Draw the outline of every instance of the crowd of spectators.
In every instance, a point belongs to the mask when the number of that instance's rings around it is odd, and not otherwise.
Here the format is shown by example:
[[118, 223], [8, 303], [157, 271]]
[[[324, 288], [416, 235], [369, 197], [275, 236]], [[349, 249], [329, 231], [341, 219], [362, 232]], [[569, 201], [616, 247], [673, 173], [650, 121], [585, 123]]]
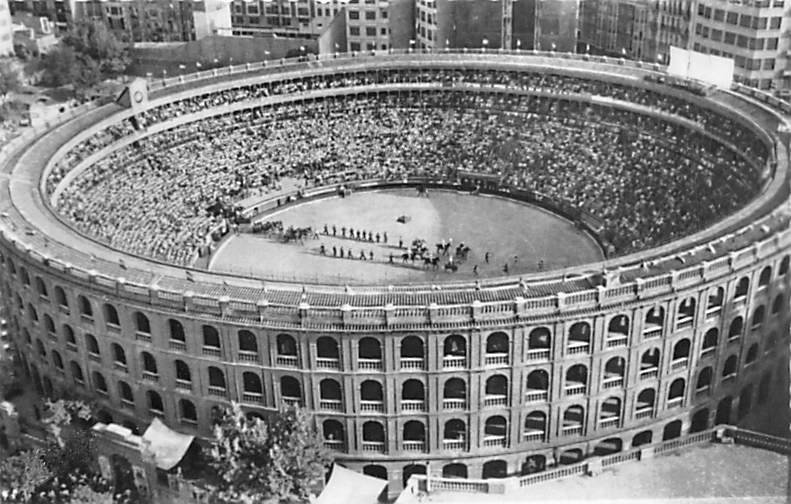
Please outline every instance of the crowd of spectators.
[[258, 100], [271, 96], [345, 87], [416, 83], [439, 84], [446, 86], [484, 87], [568, 95], [602, 96], [637, 104], [683, 117], [697, 123], [719, 137], [733, 144], [746, 155], [754, 158], [761, 163], [765, 163], [769, 155], [766, 145], [750, 130], [741, 126], [733, 120], [693, 102], [674, 95], [664, 94], [651, 89], [648, 82], [626, 85], [620, 83], [545, 72], [527, 72], [487, 70], [428, 70], [383, 69], [333, 74], [245, 85], [221, 91], [196, 95], [150, 109], [129, 120], [110, 126], [75, 147], [56, 165], [48, 179], [48, 188], [51, 192], [69, 170], [91, 153], [136, 130], [203, 110], [235, 103]]
[[538, 192], [554, 200], [567, 202], [603, 222], [603, 235], [617, 253], [627, 253], [693, 232], [745, 204], [759, 189], [759, 173], [740, 153], [700, 132], [650, 116], [608, 106], [552, 97], [506, 94], [484, 89], [475, 92], [450, 90], [397, 92], [350, 96], [256, 108], [193, 122], [150, 136], [112, 153], [77, 176], [58, 199], [57, 210], [79, 230], [130, 252], [180, 264], [190, 263], [211, 229], [230, 225], [208, 209], [218, 205], [230, 206], [252, 193], [275, 189], [283, 178], [298, 179], [303, 184], [323, 184], [342, 174], [356, 178], [399, 180], [413, 175], [450, 181], [456, 180], [460, 170], [492, 174], [510, 186]]

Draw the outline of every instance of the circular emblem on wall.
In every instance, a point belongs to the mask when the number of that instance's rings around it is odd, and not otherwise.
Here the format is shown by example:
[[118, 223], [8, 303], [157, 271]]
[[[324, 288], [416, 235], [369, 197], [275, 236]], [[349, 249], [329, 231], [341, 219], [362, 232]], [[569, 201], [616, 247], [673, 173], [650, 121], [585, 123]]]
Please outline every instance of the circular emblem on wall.
[[135, 91], [133, 97], [135, 102], [137, 103], [141, 103], [143, 100], [143, 95], [142, 91], [138, 91]]

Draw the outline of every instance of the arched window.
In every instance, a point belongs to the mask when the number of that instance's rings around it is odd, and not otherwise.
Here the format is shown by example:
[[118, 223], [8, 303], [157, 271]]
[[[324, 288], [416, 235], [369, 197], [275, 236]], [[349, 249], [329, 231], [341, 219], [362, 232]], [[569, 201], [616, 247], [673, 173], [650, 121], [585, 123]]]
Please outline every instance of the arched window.
[[442, 478], [453, 478], [466, 479], [468, 476], [468, 470], [466, 465], [462, 463], [450, 463], [443, 466], [442, 473]]
[[208, 367], [209, 379], [209, 385], [210, 389], [212, 388], [225, 390], [226, 388], [225, 376], [222, 370], [213, 366]]
[[189, 366], [184, 362], [180, 360], [175, 360], [176, 380], [187, 384], [191, 383], [191, 372]]
[[507, 405], [508, 389], [508, 379], [503, 375], [498, 374], [489, 377], [486, 381], [485, 388], [484, 406], [502, 406]]
[[741, 336], [743, 329], [743, 319], [741, 316], [737, 316], [737, 317], [733, 319], [730, 325], [728, 336], [729, 340], [738, 338]]
[[697, 411], [692, 415], [689, 432], [694, 433], [701, 432], [705, 430], [709, 427], [709, 413], [710, 413], [708, 408], [704, 408]]
[[423, 450], [425, 441], [425, 426], [422, 422], [415, 420], [410, 420], [405, 423], [403, 429], [403, 435], [404, 449], [408, 451]]
[[302, 395], [300, 382], [296, 378], [289, 376], [282, 376], [280, 380], [281, 396], [286, 403], [298, 403], [301, 401]]
[[704, 336], [702, 347], [702, 351], [703, 355], [707, 355], [715, 352], [718, 344], [718, 329], [714, 327], [707, 330]]
[[720, 311], [723, 304], [724, 300], [725, 291], [723, 287], [717, 287], [716, 290], [710, 292], [708, 297], [707, 312], [708, 315], [713, 315]]
[[407, 336], [401, 340], [400, 354], [401, 366], [402, 369], [422, 369], [424, 364], [424, 345], [422, 340], [415, 336]]
[[164, 410], [163, 402], [161, 397], [156, 391], [150, 390], [146, 392], [148, 403], [149, 409], [152, 413], [159, 414], [163, 414]]
[[443, 388], [443, 409], [465, 409], [467, 400], [466, 383], [463, 379], [455, 377], [445, 381]]
[[30, 284], [30, 279], [27, 271], [25, 267], [20, 267], [20, 277], [21, 281], [25, 286], [29, 286]]
[[539, 411], [533, 411], [526, 416], [523, 434], [524, 441], [529, 442], [539, 442], [544, 441], [547, 429], [547, 417], [546, 413]]
[[786, 275], [789, 269], [789, 256], [787, 255], [782, 258], [778, 272], [779, 275], [782, 276]]
[[638, 394], [635, 407], [635, 417], [638, 419], [647, 418], [652, 416], [654, 411], [656, 398], [656, 390], [651, 388], [644, 389]]
[[146, 334], [150, 334], [151, 332], [149, 319], [141, 312], [135, 312], [134, 316], [136, 332]]
[[696, 305], [695, 297], [690, 297], [685, 299], [679, 304], [678, 311], [678, 318], [677, 320], [679, 329], [693, 325]]
[[238, 338], [239, 348], [240, 352], [244, 352], [249, 355], [253, 354], [257, 355], [258, 349], [257, 340], [255, 334], [248, 330], [239, 330], [238, 333]]
[[206, 325], [202, 326], [203, 339], [203, 343], [204, 347], [208, 347], [214, 349], [220, 349], [220, 338], [217, 329], [212, 326]]
[[129, 384], [123, 381], [118, 382], [119, 395], [122, 401], [125, 401], [129, 403], [134, 403], [134, 398], [131, 387], [130, 388]]
[[327, 378], [320, 381], [320, 399], [322, 404], [322, 408], [327, 409], [340, 410], [342, 406], [342, 390], [340, 384], [335, 379]]
[[185, 343], [185, 332], [182, 324], [178, 321], [174, 319], [169, 319], [168, 322], [169, 331], [170, 339], [174, 341]]
[[181, 399], [179, 402], [180, 416], [182, 421], [187, 423], [196, 424], [198, 419], [197, 418], [197, 412], [195, 407], [193, 403], [186, 399]]
[[758, 305], [753, 312], [752, 321], [752, 325], [751, 329], [756, 330], [760, 328], [764, 321], [765, 317], [765, 307], [762, 305]]
[[665, 441], [675, 439], [681, 436], [682, 424], [682, 420], [677, 420], [667, 424], [663, 430], [663, 436], [662, 440]]
[[124, 349], [120, 345], [116, 343], [112, 343], [112, 348], [113, 356], [115, 363], [119, 364], [125, 367], [127, 363]]
[[85, 296], [81, 295], [78, 298], [78, 305], [81, 316], [86, 318], [93, 319], [93, 311], [92, 306], [89, 300]]
[[462, 335], [454, 334], [445, 338], [443, 344], [443, 367], [466, 367], [466, 357], [467, 353], [466, 340]]
[[545, 327], [538, 327], [530, 331], [528, 339], [528, 359], [549, 359], [551, 346], [551, 331]]
[[662, 306], [654, 306], [647, 311], [645, 316], [644, 323], [643, 334], [645, 338], [657, 337], [661, 335], [664, 327], [665, 311]]
[[725, 379], [730, 378], [736, 375], [737, 371], [737, 366], [738, 360], [736, 355], [732, 355], [727, 358], [723, 367], [722, 376]]
[[257, 373], [247, 371], [243, 373], [243, 394], [248, 395], [257, 396], [253, 398], [255, 399], [263, 395], [263, 390], [262, 383], [260, 378]]
[[460, 419], [452, 419], [445, 422], [443, 430], [443, 444], [446, 449], [464, 449], [467, 436], [467, 430], [465, 422]]
[[668, 407], [680, 406], [683, 401], [685, 390], [685, 380], [682, 378], [678, 378], [671, 383], [668, 393]]
[[79, 384], [84, 384], [84, 375], [81, 366], [75, 361], [70, 361], [70, 369], [73, 380]]
[[48, 297], [48, 290], [45, 283], [44, 282], [40, 277], [36, 277], [35, 280], [36, 289], [40, 297], [47, 299]]
[[609, 397], [601, 405], [599, 416], [599, 423], [600, 427], [605, 428], [616, 427], [620, 425], [622, 403], [621, 399], [617, 397]]
[[742, 277], [737, 284], [734, 297], [737, 299], [744, 297], [747, 295], [749, 288], [749, 279], [746, 277]]
[[40, 339], [36, 339], [36, 344], [37, 350], [40, 356], [42, 357], [46, 357], [46, 351], [44, 346]]
[[53, 320], [46, 312], [43, 316], [44, 324], [45, 329], [47, 333], [49, 333], [51, 337], [56, 338], [56, 332], [55, 325]]
[[60, 354], [57, 350], [52, 350], [51, 354], [52, 358], [53, 364], [57, 369], [62, 370], [64, 369], [64, 364], [62, 358]]
[[580, 405], [572, 405], [565, 410], [563, 416], [563, 422], [562, 431], [564, 435], [577, 435], [582, 434], [582, 430], [584, 422], [584, 408]]
[[545, 370], [539, 369], [530, 372], [527, 377], [526, 382], [526, 394], [525, 401], [530, 402], [545, 401], [548, 399], [549, 385], [549, 373]]
[[619, 387], [623, 385], [625, 370], [625, 365], [626, 361], [623, 357], [618, 356], [610, 358], [606, 363], [604, 369], [603, 384], [604, 389], [609, 388]]
[[507, 465], [506, 461], [502, 460], [490, 460], [485, 462], [482, 469], [482, 479], [500, 479], [508, 477], [507, 470]]
[[143, 351], [141, 355], [143, 363], [144, 377], [146, 372], [152, 375], [157, 375], [158, 371], [156, 361], [153, 355], [148, 352]]
[[672, 369], [679, 369], [686, 366], [688, 363], [690, 355], [690, 349], [691, 345], [689, 339], [685, 338], [677, 342], [674, 346], [671, 365]]
[[629, 332], [629, 317], [623, 314], [619, 314], [611, 318], [608, 325], [608, 333], [609, 337], [617, 339], [622, 336], [628, 336]]
[[291, 336], [287, 334], [278, 334], [276, 341], [278, 355], [277, 356], [277, 364], [285, 366], [297, 366], [298, 364], [297, 347], [295, 339]]
[[769, 266], [765, 266], [761, 272], [759, 278], [759, 288], [768, 286], [771, 280], [772, 272], [772, 268]]
[[363, 444], [369, 446], [364, 446], [364, 448], [374, 448], [376, 452], [384, 449], [385, 433], [383, 425], [377, 421], [367, 421], [363, 423]]
[[322, 431], [326, 446], [329, 448], [339, 450], [343, 450], [345, 446], [345, 432], [342, 424], [336, 420], [325, 420], [322, 424]]
[[485, 363], [488, 365], [496, 365], [507, 364], [509, 361], [509, 339], [507, 334], [503, 332], [496, 332], [488, 335], [486, 342], [486, 348]]
[[591, 327], [589, 323], [582, 321], [571, 324], [568, 335], [568, 354], [586, 353], [589, 352], [591, 343]]
[[401, 408], [405, 411], [421, 411], [424, 409], [425, 401], [425, 392], [423, 383], [421, 381], [414, 379], [407, 379], [402, 386], [402, 393]]
[[113, 305], [109, 304], [103, 304], [103, 311], [106, 324], [117, 327], [121, 326], [120, 325], [120, 321], [118, 313], [116, 309]]
[[383, 387], [378, 381], [372, 380], [364, 380], [360, 386], [361, 411], [366, 412], [379, 412], [383, 411]]
[[58, 286], [54, 287], [55, 297], [55, 301], [62, 311], [68, 313], [68, 304], [65, 292], [62, 287]]
[[779, 314], [782, 310], [783, 308], [784, 298], [782, 294], [778, 294], [775, 298], [772, 305], [772, 314], [775, 315]]
[[640, 364], [640, 378], [643, 379], [651, 378], [657, 376], [660, 363], [660, 352], [658, 348], [653, 348], [648, 350], [647, 350], [642, 354]]
[[28, 302], [27, 309], [30, 321], [34, 324], [37, 324], [39, 319], [37, 311], [33, 305], [29, 303]]
[[380, 340], [372, 337], [364, 337], [360, 339], [358, 347], [358, 363], [361, 369], [381, 369], [382, 352]]
[[67, 344], [76, 345], [76, 339], [75, 334], [72, 328], [67, 324], [63, 324], [62, 329], [65, 340]]
[[370, 464], [363, 467], [363, 474], [377, 478], [385, 481], [389, 481], [387, 469], [383, 466], [375, 464]]
[[339, 367], [339, 350], [337, 341], [333, 338], [324, 336], [319, 338], [318, 339], [316, 344], [317, 356], [317, 366], [322, 367], [336, 369]]
[[745, 365], [749, 365], [753, 363], [757, 360], [759, 349], [758, 343], [753, 343], [749, 348], [746, 355], [745, 361]]
[[587, 367], [581, 364], [576, 364], [569, 368], [566, 373], [566, 379], [565, 390], [567, 395], [585, 394], [587, 387], [588, 372]]
[[711, 387], [713, 376], [713, 370], [711, 366], [706, 367], [699, 373], [698, 378], [696, 385], [696, 391], [701, 392], [707, 390]]
[[94, 388], [100, 393], [107, 394], [108, 388], [106, 381], [103, 375], [99, 371], [94, 371], [92, 376]]
[[494, 415], [486, 419], [484, 427], [484, 446], [492, 446], [505, 445], [508, 430], [507, 421], [504, 416], [498, 415]]

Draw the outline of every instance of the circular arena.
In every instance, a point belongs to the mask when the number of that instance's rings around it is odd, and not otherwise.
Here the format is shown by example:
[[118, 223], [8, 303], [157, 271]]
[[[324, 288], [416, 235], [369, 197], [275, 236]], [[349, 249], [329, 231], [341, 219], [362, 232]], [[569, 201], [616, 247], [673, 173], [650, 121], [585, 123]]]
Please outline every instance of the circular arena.
[[250, 414], [264, 416], [287, 403], [311, 409], [326, 443], [343, 465], [389, 480], [389, 495], [397, 495], [410, 475], [430, 472], [445, 478], [496, 478], [533, 472], [730, 423], [748, 422], [773, 394], [787, 394], [789, 310], [788, 104], [741, 86], [727, 91], [669, 77], [657, 66], [604, 58], [534, 53], [387, 53], [244, 66], [154, 82], [119, 99], [5, 146], [0, 175], [0, 287], [24, 365], [45, 395], [76, 393], [99, 401], [103, 420], [141, 430], [156, 416], [173, 428], [209, 439], [217, 410], [236, 401]]

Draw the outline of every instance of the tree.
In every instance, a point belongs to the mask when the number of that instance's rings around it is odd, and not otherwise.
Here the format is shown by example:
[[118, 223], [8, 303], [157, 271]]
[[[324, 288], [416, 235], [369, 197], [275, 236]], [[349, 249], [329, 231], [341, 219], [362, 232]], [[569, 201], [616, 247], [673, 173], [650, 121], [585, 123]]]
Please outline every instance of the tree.
[[120, 41], [114, 35], [103, 21], [92, 19], [75, 22], [63, 38], [63, 43], [74, 50], [78, 54], [86, 58], [85, 63], [92, 61], [103, 78], [111, 78], [123, 73], [130, 61], [128, 55], [127, 47]]
[[78, 62], [75, 51], [71, 47], [59, 45], [48, 52], [43, 62], [43, 66], [48, 84], [57, 87], [72, 84], [76, 79]]
[[221, 417], [214, 431], [214, 445], [209, 455], [209, 464], [214, 469], [219, 480], [214, 498], [220, 501], [238, 501], [255, 504], [293, 499], [306, 500], [312, 486], [323, 479], [325, 467], [331, 460], [318, 433], [313, 429], [310, 417], [303, 410], [292, 408], [284, 410], [264, 421], [258, 418], [247, 418], [237, 403]]
[[41, 450], [35, 449], [9, 457], [0, 463], [0, 500], [14, 501], [19, 499], [23, 502], [28, 501], [38, 487], [50, 479], [53, 475], [44, 462]]
[[19, 90], [21, 86], [21, 82], [18, 69], [9, 61], [0, 61], [0, 101], [5, 101], [9, 93], [15, 92]]
[[71, 494], [71, 499], [69, 504], [113, 504], [113, 496], [111, 492], [107, 491], [102, 492], [95, 490], [86, 484], [81, 484], [74, 489]]

